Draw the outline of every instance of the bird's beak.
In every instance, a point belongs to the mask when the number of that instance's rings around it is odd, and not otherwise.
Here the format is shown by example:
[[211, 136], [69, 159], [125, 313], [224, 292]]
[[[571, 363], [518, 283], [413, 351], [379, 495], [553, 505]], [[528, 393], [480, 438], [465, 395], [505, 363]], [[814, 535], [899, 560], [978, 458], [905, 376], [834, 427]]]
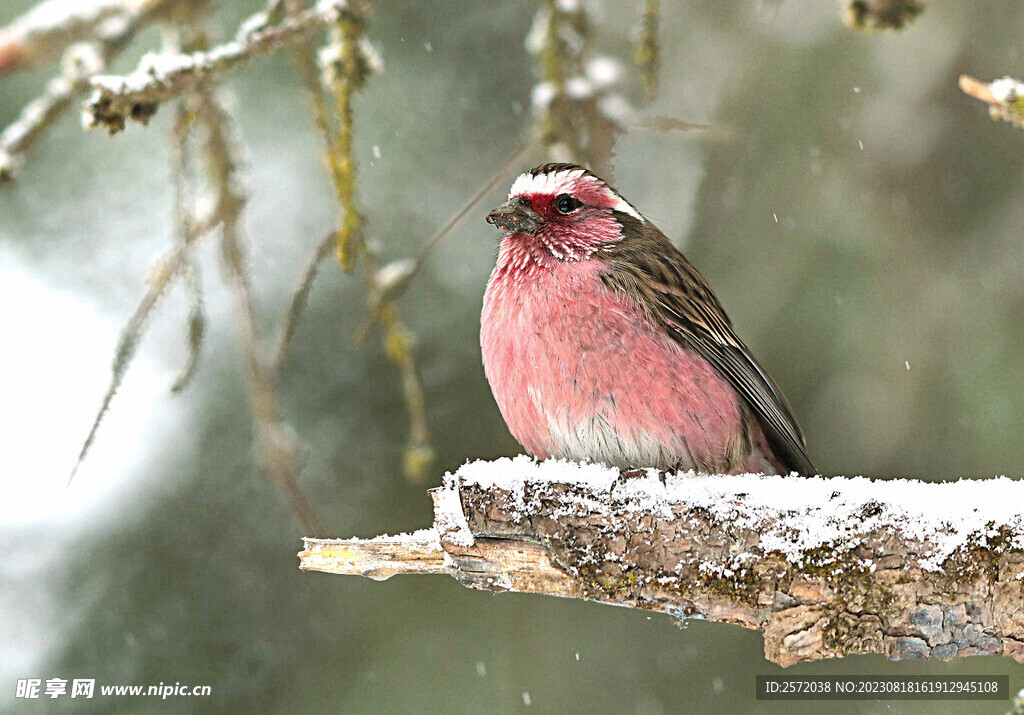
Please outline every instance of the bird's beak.
[[515, 197], [490, 212], [486, 217], [486, 221], [504, 231], [512, 233], [521, 233], [532, 234], [538, 229], [542, 222], [541, 218], [532, 208], [528, 199], [521, 197]]

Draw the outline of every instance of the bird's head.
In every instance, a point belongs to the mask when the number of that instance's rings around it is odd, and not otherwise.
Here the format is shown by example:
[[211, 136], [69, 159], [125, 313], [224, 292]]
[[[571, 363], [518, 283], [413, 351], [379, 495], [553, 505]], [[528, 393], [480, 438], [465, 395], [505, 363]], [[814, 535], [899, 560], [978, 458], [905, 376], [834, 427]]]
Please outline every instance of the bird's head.
[[645, 222], [639, 212], [602, 180], [584, 168], [576, 165], [559, 163], [543, 165], [520, 175], [511, 186], [509, 200], [489, 213], [486, 220], [509, 235], [558, 260], [581, 260], [610, 247], [623, 237], [623, 225], [634, 221]]

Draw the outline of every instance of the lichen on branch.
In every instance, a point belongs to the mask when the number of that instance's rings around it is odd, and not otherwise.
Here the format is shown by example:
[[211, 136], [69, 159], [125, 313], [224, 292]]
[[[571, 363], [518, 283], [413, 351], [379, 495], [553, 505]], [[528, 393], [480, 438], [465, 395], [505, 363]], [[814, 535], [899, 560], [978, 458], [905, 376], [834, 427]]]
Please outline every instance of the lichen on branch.
[[537, 12], [526, 40], [527, 50], [536, 57], [538, 81], [533, 88], [532, 103], [535, 136], [552, 161], [569, 161], [586, 165], [603, 176], [611, 176], [611, 160], [616, 139], [632, 119], [634, 110], [618, 90], [623, 73], [622, 64], [614, 58], [597, 54], [592, 50], [590, 18], [584, 3], [564, 3], [548, 0]]
[[1024, 619], [1018, 607], [1024, 595], [1024, 520], [1017, 507], [1024, 498], [1024, 483], [1004, 478], [948, 483], [837, 478], [665, 475], [652, 471], [636, 478], [602, 466], [521, 458], [467, 464], [434, 491], [434, 528], [408, 537], [383, 537], [373, 540], [307, 540], [299, 562], [304, 569], [382, 577], [404, 573], [447, 573], [471, 588], [564, 596], [740, 625], [764, 632], [766, 658], [781, 664], [875, 652], [893, 659], [999, 654], [1024, 662]]
[[336, 234], [335, 257], [344, 270], [351, 271], [359, 257], [367, 251], [362, 235], [363, 220], [356, 202], [357, 167], [353, 153], [354, 121], [353, 102], [355, 95], [363, 89], [369, 77], [382, 71], [383, 65], [377, 53], [364, 36], [367, 8], [338, 17], [331, 27], [330, 42], [321, 50], [319, 58], [323, 76], [322, 83], [334, 96], [335, 125], [333, 133], [327, 137], [328, 146], [326, 154], [335, 188], [342, 209], [341, 224]]
[[924, 4], [919, 0], [847, 0], [843, 12], [844, 23], [851, 29], [866, 31], [877, 30], [900, 30], [906, 27], [924, 11]]
[[660, 64], [660, 47], [658, 39], [658, 33], [660, 21], [660, 0], [646, 0], [642, 16], [638, 40], [634, 53], [634, 59], [640, 71], [640, 77], [644, 91], [644, 104], [650, 104], [657, 98], [658, 88], [658, 75]]
[[[410, 423], [410, 433], [403, 457], [405, 475], [413, 481], [422, 481], [434, 459], [426, 420], [425, 399], [415, 360], [415, 338], [400, 318], [395, 301], [410, 279], [412, 262], [401, 260], [382, 266], [376, 251], [368, 244], [363, 235], [364, 220], [357, 201], [358, 170], [354, 152], [354, 99], [371, 77], [383, 71], [383, 60], [366, 36], [371, 2], [349, 2], [349, 11], [339, 15], [331, 27], [329, 43], [319, 51], [320, 83], [315, 86], [310, 70], [310, 59], [303, 48], [296, 49], [296, 64], [310, 100], [311, 113], [324, 141], [325, 158], [339, 203], [340, 214], [339, 225], [333, 236], [333, 253], [341, 268], [348, 273], [361, 263], [368, 288], [368, 319], [359, 333], [360, 339], [365, 336], [374, 321], [383, 328], [385, 354], [400, 371], [402, 390]], [[303, 282], [292, 303], [281, 344], [285, 349], [301, 312], [310, 281], [315, 276], [318, 263], [326, 256], [327, 245], [320, 245], [316, 250]], [[325, 93], [334, 99], [328, 103]]]

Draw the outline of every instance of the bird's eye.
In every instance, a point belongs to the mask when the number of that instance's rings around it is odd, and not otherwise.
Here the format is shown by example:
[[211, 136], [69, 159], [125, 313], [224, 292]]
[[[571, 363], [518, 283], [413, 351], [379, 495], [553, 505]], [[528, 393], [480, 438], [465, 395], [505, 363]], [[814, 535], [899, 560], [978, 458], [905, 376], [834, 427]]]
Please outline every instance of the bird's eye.
[[568, 214], [581, 206], [582, 204], [579, 200], [567, 194], [561, 194], [555, 198], [555, 206], [558, 211], [563, 214]]

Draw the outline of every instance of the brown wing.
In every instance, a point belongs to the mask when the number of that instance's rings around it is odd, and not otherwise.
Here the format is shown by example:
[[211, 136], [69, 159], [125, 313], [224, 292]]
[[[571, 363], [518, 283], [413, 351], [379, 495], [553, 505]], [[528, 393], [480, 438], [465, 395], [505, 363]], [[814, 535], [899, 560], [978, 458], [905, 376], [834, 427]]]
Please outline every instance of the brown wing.
[[717, 298], [702, 276], [656, 227], [616, 211], [616, 217], [624, 227], [624, 237], [601, 256], [610, 264], [604, 278], [609, 287], [629, 293], [678, 341], [690, 347], [710, 362], [746, 400], [757, 418], [773, 451], [788, 470], [812, 476], [817, 473], [806, 453], [804, 436], [788, 403], [780, 390], [738, 337]]

